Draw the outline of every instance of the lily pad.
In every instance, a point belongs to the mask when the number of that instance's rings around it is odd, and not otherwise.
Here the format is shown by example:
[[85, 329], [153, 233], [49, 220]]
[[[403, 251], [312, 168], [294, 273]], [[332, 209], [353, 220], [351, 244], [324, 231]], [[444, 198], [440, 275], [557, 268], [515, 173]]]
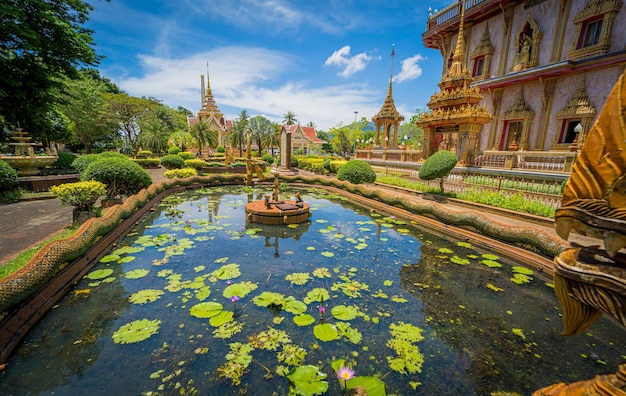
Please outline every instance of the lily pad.
[[101, 258], [99, 262], [104, 263], [113, 262], [117, 262], [120, 258], [120, 256], [115, 254], [110, 254]]
[[285, 296], [279, 293], [266, 291], [254, 297], [252, 301], [253, 301], [255, 305], [262, 307], [269, 307], [270, 305], [282, 307], [285, 302]]
[[137, 269], [127, 272], [126, 272], [124, 276], [128, 279], [138, 279], [147, 276], [150, 271], [151, 270], [143, 269]]
[[222, 304], [215, 302], [203, 302], [195, 305], [190, 308], [190, 314], [195, 317], [202, 318], [209, 318], [218, 315], [223, 309]]
[[239, 264], [234, 263], [230, 263], [223, 266], [212, 272], [211, 275], [221, 280], [225, 280], [232, 279], [239, 277], [241, 274], [239, 267]]
[[304, 285], [308, 282], [310, 278], [310, 274], [307, 272], [297, 272], [286, 275], [285, 279], [289, 281], [290, 281], [291, 285]]
[[328, 382], [323, 380], [327, 377], [327, 374], [321, 372], [318, 367], [311, 365], [302, 366], [296, 367], [289, 372], [287, 376], [295, 390], [295, 394], [303, 396], [310, 396], [324, 394], [328, 389]]
[[112, 338], [114, 343], [123, 344], [127, 344], [139, 342], [150, 338], [152, 335], [157, 334], [160, 327], [161, 321], [159, 320], [140, 319], [126, 324], [120, 327], [117, 331], [113, 333]]
[[136, 304], [144, 304], [148, 302], [153, 302], [159, 299], [164, 293], [164, 291], [156, 289], [144, 289], [132, 294], [129, 298], [129, 302]]
[[123, 264], [121, 263], [126, 263], [134, 261], [137, 258], [134, 256], [127, 256], [118, 260], [118, 263]]
[[333, 252], [325, 251], [321, 253], [322, 256], [327, 257], [329, 258], [334, 257], [334, 253]]
[[257, 289], [258, 285], [249, 281], [245, 281], [243, 282], [235, 283], [228, 286], [224, 289], [223, 294], [224, 298], [229, 298], [234, 296], [238, 296], [242, 298], [246, 296], [251, 292]]
[[322, 303], [329, 300], [330, 296], [327, 290], [323, 288], [315, 288], [307, 293], [307, 296], [302, 300], [307, 304], [309, 304], [313, 302], [320, 302]]
[[313, 272], [313, 276], [320, 278], [331, 278], [331, 275], [328, 269], [329, 268], [322, 267], [320, 268], [316, 268]]
[[345, 321], [348, 321], [356, 318], [358, 312], [358, 308], [354, 306], [339, 305], [332, 308], [331, 311], [332, 315], [337, 319]]
[[301, 314], [305, 312], [307, 308], [306, 304], [300, 301], [293, 299], [293, 297], [289, 297], [284, 305], [284, 307], [285, 311], [296, 315]]
[[298, 326], [302, 327], [303, 326], [307, 326], [314, 323], [316, 320], [312, 315], [308, 314], [300, 314], [302, 315], [298, 315], [293, 318], [293, 322]]
[[327, 323], [322, 323], [324, 324], [319, 324], [314, 327], [314, 333], [315, 337], [322, 341], [326, 342], [335, 340], [340, 337], [337, 329], [334, 325]]
[[234, 313], [230, 311], [221, 311], [216, 315], [210, 318], [209, 321], [210, 325], [214, 327], [218, 327], [228, 322], [232, 321], [234, 317]]
[[107, 277], [113, 273], [113, 269], [99, 269], [101, 270], [97, 270], [93, 271], [85, 276], [85, 278], [95, 280], [103, 279]]

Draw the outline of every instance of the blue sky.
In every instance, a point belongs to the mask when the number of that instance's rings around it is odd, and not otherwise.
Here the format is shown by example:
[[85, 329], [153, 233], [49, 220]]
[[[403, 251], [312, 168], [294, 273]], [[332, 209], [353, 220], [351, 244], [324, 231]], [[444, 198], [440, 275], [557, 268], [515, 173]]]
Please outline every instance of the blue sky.
[[437, 84], [441, 78], [442, 59], [438, 51], [424, 48], [421, 41], [428, 15], [428, 8], [441, 9], [453, 2], [434, 0], [427, 2], [410, 0], [369, 1], [334, 0], [326, 1], [265, 0], [112, 0], [108, 2], [93, 0], [94, 10], [86, 27], [95, 31], [96, 52], [104, 57], [99, 67], [101, 74], [109, 78], [131, 95], [156, 97], [174, 108], [180, 105], [196, 113], [200, 108], [200, 74], [206, 74], [208, 62], [211, 86], [218, 106], [228, 119], [234, 119], [243, 108], [253, 115], [262, 115], [279, 123], [287, 111], [293, 111], [301, 123], [314, 122], [318, 129], [326, 130], [341, 123], [348, 124], [354, 121], [354, 111], [358, 111], [357, 118], [365, 117], [369, 120], [378, 112], [386, 96], [391, 66], [391, 48], [395, 44], [393, 63], [393, 96], [399, 112], [407, 118], [418, 108], [425, 108], [431, 94], [438, 90]]

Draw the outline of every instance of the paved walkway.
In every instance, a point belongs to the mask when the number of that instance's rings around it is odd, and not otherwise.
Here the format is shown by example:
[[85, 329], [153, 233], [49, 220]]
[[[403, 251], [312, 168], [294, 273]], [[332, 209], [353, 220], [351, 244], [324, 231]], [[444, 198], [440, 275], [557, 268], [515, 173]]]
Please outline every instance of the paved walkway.
[[[23, 201], [14, 204], [0, 205], [0, 265], [15, 257], [15, 256], [57, 233], [71, 224], [73, 207], [61, 205], [57, 199], [47, 199], [34, 201]], [[517, 226], [532, 226], [556, 235], [552, 227], [533, 224], [528, 223], [522, 220], [501, 215], [483, 212], [482, 214], [496, 221]], [[155, 183], [163, 179], [164, 168], [148, 169]], [[579, 235], [572, 234], [571, 241], [583, 243], [585, 238]], [[411, 199], [423, 199], [413, 195]], [[458, 210], [469, 210], [459, 208]]]

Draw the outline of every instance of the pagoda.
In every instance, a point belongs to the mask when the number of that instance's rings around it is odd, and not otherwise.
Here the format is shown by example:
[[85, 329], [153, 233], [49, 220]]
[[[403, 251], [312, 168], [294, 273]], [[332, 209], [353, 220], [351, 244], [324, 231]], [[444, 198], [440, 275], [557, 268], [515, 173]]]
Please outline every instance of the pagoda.
[[477, 86], [470, 86], [473, 79], [463, 61], [464, 45], [464, 36], [463, 25], [465, 7], [462, 3], [461, 17], [456, 45], [451, 64], [447, 72], [439, 83], [440, 92], [432, 95], [428, 105], [430, 112], [423, 113], [415, 124], [424, 130], [424, 159], [441, 149], [446, 149], [456, 154], [461, 165], [470, 163], [470, 154], [479, 148], [481, 127], [492, 120], [492, 116], [481, 102], [483, 98]]
[[[377, 114], [371, 119], [375, 124], [376, 134], [375, 143], [376, 147], [381, 145], [381, 139], [384, 144], [384, 148], [387, 149], [389, 145], [395, 149], [398, 145], [398, 130], [400, 123], [404, 120], [404, 116], [400, 115], [395, 106], [392, 94], [392, 76], [394, 51], [393, 46], [391, 56], [392, 59], [388, 90], [387, 95], [381, 108]], [[383, 131], [384, 137], [381, 136], [381, 128]]]
[[224, 145], [224, 139], [228, 132], [225, 118], [217, 106], [211, 89], [208, 70], [208, 65], [207, 67], [207, 83], [205, 89], [204, 82], [204, 75], [201, 75], [201, 91], [202, 103], [201, 108], [198, 113], [198, 121], [205, 121], [209, 126], [209, 130], [212, 131], [217, 132], [218, 136], [218, 145]]

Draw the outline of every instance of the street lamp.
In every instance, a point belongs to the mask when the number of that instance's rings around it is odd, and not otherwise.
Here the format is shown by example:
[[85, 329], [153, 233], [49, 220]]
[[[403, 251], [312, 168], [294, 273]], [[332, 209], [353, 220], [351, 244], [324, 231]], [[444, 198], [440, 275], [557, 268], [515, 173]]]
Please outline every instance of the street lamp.
[[357, 120], [357, 114], [360, 112], [358, 111], [353, 111], [355, 115], [354, 123], [355, 122], [356, 124]]
[[578, 137], [581, 132], [582, 132], [583, 128], [580, 122], [574, 128], [575, 137], [572, 143], [569, 147], [570, 151], [574, 152], [578, 150]]

